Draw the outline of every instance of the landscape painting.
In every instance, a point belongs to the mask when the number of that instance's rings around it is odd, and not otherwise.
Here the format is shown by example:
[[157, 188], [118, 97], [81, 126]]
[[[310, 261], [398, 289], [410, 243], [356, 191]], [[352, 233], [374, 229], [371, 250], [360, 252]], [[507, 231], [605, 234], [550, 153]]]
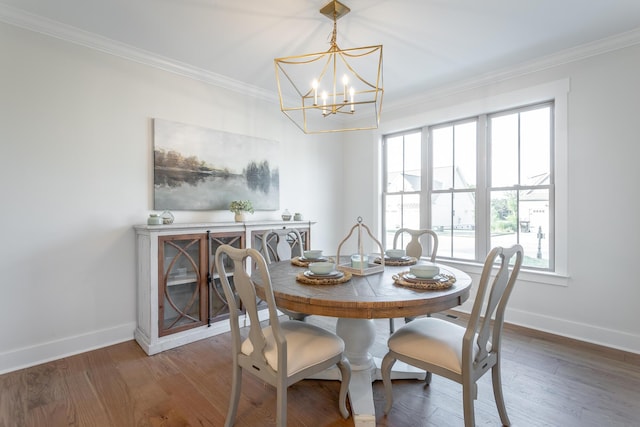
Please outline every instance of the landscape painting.
[[154, 161], [154, 210], [227, 210], [232, 200], [250, 200], [255, 210], [279, 210], [279, 142], [259, 138], [219, 131], [161, 119], [153, 119]]

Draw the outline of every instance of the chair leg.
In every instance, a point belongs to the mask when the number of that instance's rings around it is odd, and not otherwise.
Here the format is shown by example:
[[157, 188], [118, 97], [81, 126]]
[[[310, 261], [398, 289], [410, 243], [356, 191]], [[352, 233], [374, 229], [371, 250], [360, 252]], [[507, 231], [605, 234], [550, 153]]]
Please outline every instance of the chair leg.
[[233, 367], [232, 376], [232, 388], [230, 396], [229, 406], [225, 422], [225, 427], [230, 427], [234, 425], [238, 407], [240, 396], [242, 380], [242, 372], [240, 367], [236, 365]]
[[471, 383], [469, 384], [463, 384], [463, 401], [464, 423], [465, 427], [475, 427], [474, 402], [475, 396], [477, 396], [477, 387], [475, 383]]
[[277, 404], [276, 413], [276, 427], [287, 427], [287, 386], [283, 383], [279, 383], [276, 390], [277, 399], [276, 406]]
[[389, 320], [389, 326], [390, 334], [394, 333], [394, 320], [395, 319], [391, 318]]
[[510, 426], [511, 424], [507, 412], [503, 394], [501, 380], [500, 360], [499, 357], [497, 361], [492, 370], [492, 381], [494, 396], [499, 415], [503, 426]]
[[388, 352], [384, 357], [381, 364], [381, 371], [383, 383], [385, 391], [386, 404], [385, 406], [384, 413], [387, 414], [390, 412], [393, 402], [392, 388], [391, 377], [391, 370], [397, 359]]
[[430, 384], [432, 380], [432, 373], [428, 371], [426, 371], [425, 382], [425, 387], [430, 385]]
[[339, 396], [339, 409], [342, 416], [346, 419], [349, 417], [349, 412], [346, 405], [346, 400], [350, 382], [351, 376], [351, 370], [349, 361], [344, 357], [337, 365], [340, 370], [341, 374], [341, 382]]

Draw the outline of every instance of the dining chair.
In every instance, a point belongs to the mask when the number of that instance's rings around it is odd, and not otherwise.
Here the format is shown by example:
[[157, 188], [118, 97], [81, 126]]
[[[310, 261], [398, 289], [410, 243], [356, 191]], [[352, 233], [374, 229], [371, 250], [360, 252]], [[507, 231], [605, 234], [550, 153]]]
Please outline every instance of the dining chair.
[[[271, 229], [262, 234], [262, 242], [261, 251], [267, 263], [277, 262], [291, 259], [297, 256], [302, 256], [304, 249], [304, 243], [298, 230], [293, 228], [286, 228], [282, 229]], [[297, 320], [304, 321], [308, 314], [293, 311], [281, 308], [279, 308], [281, 312], [288, 316], [292, 320]]]
[[[337, 365], [341, 375], [341, 382], [338, 401], [340, 414], [346, 419], [349, 415], [346, 405], [346, 398], [351, 375], [350, 365], [344, 354], [344, 341], [333, 333], [320, 327], [303, 322], [287, 320], [280, 322], [271, 283], [271, 281], [265, 258], [255, 248], [240, 249], [227, 245], [220, 245], [216, 251], [215, 262], [229, 306], [230, 313], [229, 317], [232, 341], [232, 386], [225, 427], [230, 427], [234, 425], [240, 397], [243, 371], [253, 375], [276, 388], [277, 401], [276, 416], [276, 426], [283, 427], [287, 426], [287, 390], [290, 385]], [[269, 324], [263, 327], [259, 320], [257, 297], [253, 280], [247, 272], [247, 263], [249, 259], [257, 269], [252, 274], [258, 274], [264, 289], [268, 310]], [[243, 306], [249, 319], [249, 329], [245, 340], [241, 339], [239, 302]]]
[[[428, 235], [431, 241], [429, 242], [427, 248], [431, 250], [427, 252], [431, 262], [435, 262], [438, 248], [438, 237], [435, 231], [428, 229], [417, 229], [401, 228], [396, 231], [393, 241], [393, 248], [398, 250], [399, 239], [401, 242], [405, 234], [409, 235], [410, 239], [405, 248], [405, 252], [407, 256], [413, 257], [420, 259], [425, 252], [422, 244], [420, 240], [424, 235]], [[394, 318], [389, 318], [390, 333], [393, 333], [395, 329], [394, 324]], [[405, 317], [405, 322], [407, 323], [415, 319], [413, 317]]]
[[[519, 245], [515, 245], [510, 248], [496, 247], [489, 253], [485, 261], [473, 307], [466, 326], [460, 326], [448, 321], [433, 317], [429, 317], [417, 319], [399, 328], [388, 340], [389, 351], [383, 358], [381, 369], [386, 398], [385, 414], [390, 412], [393, 402], [392, 387], [390, 375], [392, 366], [398, 360], [427, 371], [426, 383], [428, 386], [434, 373], [460, 383], [463, 390], [463, 407], [465, 427], [475, 426], [474, 401], [477, 397], [477, 380], [491, 368], [494, 398], [503, 425], [510, 426], [502, 391], [500, 366], [502, 333], [506, 306], [516, 281], [523, 260], [523, 248]], [[492, 281], [491, 276], [495, 267], [497, 271]]]

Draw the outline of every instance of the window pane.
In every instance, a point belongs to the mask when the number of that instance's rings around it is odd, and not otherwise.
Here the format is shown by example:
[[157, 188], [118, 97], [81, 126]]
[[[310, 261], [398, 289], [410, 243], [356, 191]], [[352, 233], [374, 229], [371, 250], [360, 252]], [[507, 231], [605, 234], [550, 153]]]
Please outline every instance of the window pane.
[[387, 248], [391, 248], [393, 241], [393, 237], [397, 229], [401, 228], [402, 220], [402, 195], [387, 195], [385, 198], [386, 203], [385, 210], [385, 240]]
[[432, 229], [438, 233], [439, 239], [439, 244], [438, 255], [451, 257], [452, 251], [451, 228], [451, 221], [452, 197], [451, 193], [438, 193], [432, 195], [431, 203]]
[[551, 147], [550, 138], [551, 115], [550, 117], [551, 108], [547, 105], [546, 107], [521, 113], [520, 125], [521, 127], [521, 140], [520, 144], [521, 160], [521, 174], [520, 181], [521, 185], [532, 185], [549, 184], [548, 179], [550, 175], [550, 151]]
[[404, 143], [404, 163], [405, 179], [404, 183], [405, 187], [404, 191], [419, 191], [421, 187], [421, 133], [415, 133], [413, 134], [405, 135]]
[[459, 189], [475, 188], [476, 184], [476, 121], [455, 126], [455, 163], [454, 188]]
[[432, 152], [433, 184], [432, 188], [435, 190], [442, 189], [448, 189], [453, 188], [453, 127], [449, 126], [448, 127], [438, 128], [433, 130], [432, 139]]
[[385, 240], [387, 248], [391, 248], [393, 244], [394, 233], [401, 228], [407, 228], [420, 229], [420, 194], [404, 194], [402, 195], [390, 195], [386, 196], [385, 229]]
[[494, 117], [490, 120], [491, 126], [491, 186], [496, 187], [513, 186], [519, 184], [518, 177], [518, 113]]
[[538, 189], [536, 190], [526, 190], [520, 191], [519, 204], [520, 220], [519, 239], [519, 243], [523, 246], [525, 255], [523, 265], [532, 267], [543, 268], [550, 268], [550, 245], [549, 230], [550, 232], [549, 191], [546, 189]]
[[399, 192], [403, 190], [403, 136], [388, 138], [385, 145], [386, 153], [386, 163], [387, 181], [386, 179], [387, 192]]
[[453, 193], [454, 200], [453, 221], [453, 229], [452, 256], [456, 258], [474, 260], [475, 258], [475, 197], [473, 192]]

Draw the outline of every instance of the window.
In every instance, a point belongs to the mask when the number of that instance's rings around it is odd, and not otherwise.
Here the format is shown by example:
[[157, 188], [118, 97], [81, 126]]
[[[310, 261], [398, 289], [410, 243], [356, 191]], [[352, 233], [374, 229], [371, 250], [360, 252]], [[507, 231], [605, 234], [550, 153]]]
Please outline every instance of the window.
[[464, 261], [482, 262], [492, 247], [520, 243], [525, 249], [524, 265], [532, 269], [554, 270], [554, 173], [553, 154], [554, 102], [544, 102], [530, 106], [479, 115], [463, 120], [438, 124], [417, 130], [383, 137], [384, 180], [383, 201], [384, 245], [390, 248], [395, 230], [401, 227], [434, 229], [439, 235], [438, 257]]
[[385, 232], [384, 241], [391, 245], [395, 231], [401, 228], [420, 228], [420, 211], [422, 176], [421, 145], [422, 132], [419, 130], [386, 137], [384, 144], [384, 174], [386, 178], [384, 187], [383, 206], [385, 206]]

